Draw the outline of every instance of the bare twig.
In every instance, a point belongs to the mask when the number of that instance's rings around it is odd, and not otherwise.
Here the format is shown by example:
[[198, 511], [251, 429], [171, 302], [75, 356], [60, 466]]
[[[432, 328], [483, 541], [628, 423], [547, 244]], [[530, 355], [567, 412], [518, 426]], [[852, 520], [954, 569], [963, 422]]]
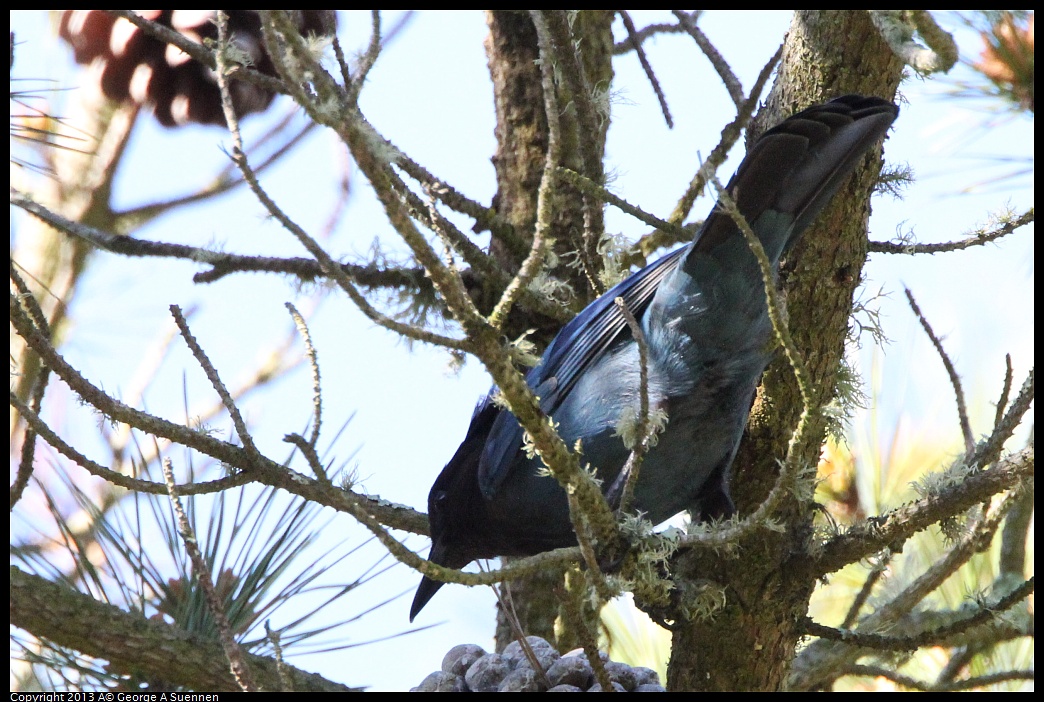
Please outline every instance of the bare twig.
[[964, 439], [966, 452], [970, 454], [975, 450], [975, 440], [970, 426], [965, 399], [960, 379], [950, 359], [944, 349], [941, 342], [934, 332], [930, 324], [921, 311], [908, 287], [904, 288], [909, 305], [925, 331], [940, 357], [946, 370], [956, 397], [956, 403], [961, 431]]
[[594, 182], [582, 175], [565, 167], [559, 167], [555, 170], [561, 178], [581, 191], [616, 207], [622, 211], [651, 226], [656, 227], [659, 231], [668, 232], [680, 238], [691, 237], [691, 233], [672, 223], [659, 218], [615, 195], [602, 186]]
[[[198, 283], [210, 283], [237, 272], [264, 272], [292, 274], [304, 282], [327, 276], [320, 263], [313, 258], [289, 258], [254, 256], [220, 252], [205, 248], [150, 240], [119, 235], [70, 220], [35, 202], [26, 196], [16, 192], [11, 197], [10, 202], [62, 232], [83, 240], [98, 248], [116, 254], [139, 257], [175, 258], [209, 266], [210, 270], [195, 274], [192, 279]], [[421, 268], [381, 268], [344, 263], [337, 264], [348, 277], [362, 286], [372, 288], [407, 288], [424, 292], [432, 287]]]
[[281, 685], [281, 692], [294, 692], [289, 668], [285, 662], [283, 652], [280, 635], [278, 631], [272, 629], [267, 619], [264, 624], [267, 639], [272, 645], [277, 671]]
[[[642, 28], [626, 38], [616, 43], [613, 48], [613, 55], [621, 55], [633, 50], [650, 38], [660, 34], [674, 34], [685, 33], [685, 29], [677, 23], [655, 23]], [[697, 10], [691, 15], [695, 20], [701, 12], [701, 11]]]
[[659, 102], [662, 113], [669, 128], [673, 128], [673, 120], [662, 89], [642, 46], [642, 42], [637, 39], [637, 30], [627, 10], [617, 10], [621, 18], [644, 72], [653, 88]]
[[[12, 391], [10, 395], [10, 404], [26, 421], [41, 438], [72, 462], [86, 470], [91, 474], [117, 486], [130, 490], [151, 494], [166, 494], [165, 486], [152, 482], [134, 478], [112, 470], [92, 461], [65, 442], [39, 417], [38, 413], [27, 405]], [[229, 489], [252, 481], [252, 477], [242, 472], [212, 481], [196, 482], [177, 485], [179, 493], [188, 495], [214, 493]]]
[[287, 302], [286, 305], [302, 338], [312, 374], [313, 388], [313, 425], [311, 435], [307, 443], [314, 448], [318, 440], [322, 419], [322, 401], [320, 373], [316, 349], [312, 343], [310, 332], [305, 319], [291, 303]]
[[216, 591], [206, 562], [199, 548], [194, 531], [182, 507], [175, 483], [170, 458], [163, 458], [162, 465], [164, 478], [172, 507], [185, 548], [193, 564], [194, 574], [203, 592], [217, 631], [218, 638], [230, 665], [232, 674], [243, 691], [252, 692], [257, 690], [248, 665], [233, 635], [231, 626], [224, 611], [224, 605]]
[[841, 629], [848, 629], [857, 621], [860, 611], [872, 592], [875, 585], [885, 573], [892, 559], [892, 551], [887, 549], [875, 557], [870, 571], [867, 575], [860, 589], [849, 608], [841, 624]]
[[[204, 201], [227, 192], [244, 184], [244, 180], [240, 175], [230, 176], [227, 172], [222, 172], [211, 179], [210, 184], [203, 186], [194, 192], [136, 206], [113, 214], [114, 220], [113, 231], [120, 234], [129, 234], [135, 231], [154, 218], [172, 211], [177, 208]], [[309, 123], [288, 139], [273, 152], [260, 159], [255, 168], [255, 173], [264, 173], [283, 157], [287, 155], [316, 127], [315, 123]], [[289, 114], [283, 124], [275, 126], [272, 131], [259, 138], [258, 145], [274, 133], [283, 128], [293, 115]]]
[[514, 600], [511, 595], [510, 582], [504, 582], [500, 588], [494, 585], [490, 586], [497, 599], [502, 612], [506, 614], [506, 618], [511, 628], [515, 640], [519, 645], [534, 673], [540, 677], [544, 685], [548, 688], [552, 687], [545, 670], [537, 657], [524, 632], [514, 605]]
[[1005, 443], [1012, 435], [1032, 403], [1035, 396], [1035, 374], [1032, 368], [1021, 386], [1019, 393], [1008, 408], [1000, 422], [996, 425], [991, 435], [977, 446], [975, 452], [968, 460], [969, 464], [982, 468], [997, 460]]
[[946, 683], [930, 683], [924, 682], [882, 666], [874, 666], [862, 664], [849, 666], [839, 671], [843, 675], [866, 676], [875, 678], [882, 677], [892, 681], [903, 687], [914, 690], [941, 692], [973, 690], [1004, 682], [1023, 680], [1033, 680], [1036, 673], [1032, 670], [1014, 670], [988, 674], [961, 679]]
[[506, 286], [509, 279], [507, 274], [492, 256], [483, 251], [455, 225], [440, 213], [435, 205], [435, 201], [441, 199], [440, 194], [443, 189], [442, 184], [437, 182], [421, 184], [429, 199], [425, 204], [417, 194], [408, 189], [400, 193], [410, 210], [410, 214], [434, 231], [466, 261], [480, 277], [487, 279], [491, 282]]
[[358, 98], [369, 72], [377, 60], [382, 46], [381, 35], [381, 19], [379, 10], [371, 10], [371, 32], [370, 41], [367, 49], [362, 55], [358, 64], [355, 77], [350, 85], [346, 83], [349, 101], [353, 105], [357, 104]]
[[648, 361], [648, 346], [640, 325], [622, 297], [617, 297], [614, 302], [621, 312], [636, 342], [639, 353], [639, 407], [633, 447], [614, 484], [609, 490], [609, 494], [613, 494], [617, 483], [623, 481], [617, 506], [619, 512], [624, 513], [629, 512], [633, 501], [634, 491], [645, 454], [650, 446], [650, 440], [653, 435], [649, 412]]
[[1035, 222], [1034, 207], [1014, 219], [1007, 218], [998, 226], [992, 229], [979, 229], [966, 238], [961, 240], [936, 244], [921, 244], [900, 242], [869, 242], [869, 251], [875, 253], [904, 254], [931, 254], [961, 250], [975, 246], [983, 245], [1001, 238], [1030, 223]]
[[521, 258], [527, 254], [531, 245], [516, 232], [513, 226], [502, 218], [493, 210], [467, 197], [443, 180], [436, 177], [387, 139], [375, 132], [374, 137], [380, 140], [381, 144], [394, 152], [396, 156], [393, 165], [400, 169], [423, 186], [430, 188], [437, 198], [452, 209], [475, 219], [477, 227], [489, 229], [495, 238], [505, 243], [512, 252]]
[[580, 551], [581, 557], [589, 572], [596, 588], [604, 599], [611, 599], [609, 588], [597, 557], [594, 541], [594, 535], [590, 523], [586, 520], [584, 509], [574, 493], [567, 493], [567, 499], [574, 531]]
[[880, 650], [897, 651], [907, 651], [939, 643], [969, 630], [992, 619], [999, 612], [1003, 612], [1029, 596], [1034, 590], [1034, 578], [1030, 577], [1024, 583], [993, 603], [984, 605], [971, 615], [937, 628], [910, 635], [895, 636], [833, 628], [819, 624], [807, 617], [804, 618], [804, 628], [808, 634], [829, 640], [842, 642], [856, 646]]
[[679, 23], [690, 35], [707, 58], [721, 79], [730, 97], [738, 109], [742, 107], [744, 100], [744, 93], [741, 83], [726, 60], [720, 54], [706, 35], [697, 26], [694, 18], [679, 10], [672, 10]]
[[589, 589], [584, 572], [573, 571], [569, 575], [569, 582], [562, 596], [565, 605], [564, 610], [571, 620], [571, 629], [576, 635], [595, 674], [596, 679], [604, 692], [610, 692], [615, 691], [609, 675], [601, 658], [598, 643], [598, 638], [590, 629], [587, 623], [593, 619], [585, 611], [589, 606], [589, 601], [586, 595]]
[[1011, 358], [1011, 354], [1005, 354], [1005, 375], [1002, 390], [996, 408], [994, 423], [994, 427], [999, 426], [1010, 398], [1010, 394], [1013, 380], [1013, 371]]
[[[23, 420], [27, 421], [26, 429], [22, 437], [22, 443], [16, 476], [10, 488], [10, 509], [13, 510], [15, 505], [20, 499], [33, 473], [37, 432], [33, 425], [28, 423], [23, 412]], [[14, 258], [10, 263], [10, 278], [17, 292], [19, 300], [43, 334], [49, 335], [50, 331], [46, 316], [18, 271]], [[40, 412], [50, 373], [47, 367], [43, 366], [38, 373], [31, 391], [27, 408], [35, 417]], [[17, 394], [12, 389], [11, 394], [12, 398], [16, 398]]]
[[[870, 18], [883, 40], [888, 44], [895, 56], [920, 74], [925, 75], [937, 72], [946, 73], [954, 66], [959, 57], [958, 49], [952, 35], [942, 30], [926, 10], [868, 10]], [[923, 47], [912, 38], [915, 29], [927, 43], [928, 48]]]
[[326, 485], [332, 485], [329, 477], [325, 469], [313, 444], [298, 433], [292, 433], [285, 436], [283, 440], [293, 445], [301, 450], [307, 462], [320, 482]]
[[[736, 118], [722, 130], [720, 140], [705, 161], [700, 167], [676, 205], [668, 220], [675, 224], [681, 224], [689, 214], [696, 199], [702, 191], [708, 179], [726, 159], [728, 152], [736, 142], [749, 121], [758, 103], [762, 91], [782, 55], [783, 47], [782, 43], [775, 53], [763, 67], [747, 99], [740, 104]], [[648, 252], [653, 248], [651, 244], [642, 247], [643, 252]]]
[[190, 330], [179, 305], [170, 305], [170, 311], [185, 341], [197, 362], [203, 370], [211, 384], [221, 399], [232, 420], [238, 435], [248, 453], [255, 457], [260, 456], [248, 428], [231, 395], [204, 351]]
[[[211, 69], [216, 69], [217, 65], [215, 54], [202, 45], [190, 40], [184, 35], [172, 29], [146, 19], [132, 11], [126, 10], [108, 10], [111, 14], [125, 19], [160, 41], [173, 45], [203, 65]], [[281, 81], [251, 68], [237, 65], [228, 69], [228, 77], [251, 83], [272, 93], [283, 94], [287, 92], [285, 87]]]

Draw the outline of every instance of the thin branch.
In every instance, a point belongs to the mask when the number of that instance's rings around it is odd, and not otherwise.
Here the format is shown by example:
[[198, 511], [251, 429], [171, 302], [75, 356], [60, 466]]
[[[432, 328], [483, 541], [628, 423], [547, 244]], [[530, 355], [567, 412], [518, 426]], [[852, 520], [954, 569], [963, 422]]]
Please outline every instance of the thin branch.
[[608, 494], [614, 495], [617, 484], [623, 481], [616, 509], [622, 513], [629, 512], [633, 502], [634, 492], [644, 457], [650, 447], [653, 434], [649, 413], [648, 364], [648, 345], [640, 325], [622, 297], [617, 297], [614, 302], [621, 312], [636, 342], [639, 353], [639, 407], [633, 447], [627, 459]]
[[[194, 531], [182, 507], [173, 476], [173, 469], [169, 457], [162, 460], [162, 470], [172, 508], [185, 549], [193, 565], [193, 573], [203, 593], [216, 628], [219, 642], [230, 665], [232, 674], [243, 691], [254, 692], [258, 689], [241, 650], [234, 636], [221, 599], [217, 593], [207, 564], [199, 548]], [[221, 32], [223, 12], [219, 10], [219, 32]]]
[[918, 306], [909, 288], [904, 288], [909, 305], [922, 326], [940, 357], [948, 375], [956, 397], [956, 403], [961, 431], [964, 439], [966, 452], [971, 455], [975, 446], [975, 440], [970, 426], [964, 394], [960, 379], [951, 360], [945, 351], [940, 340]]
[[[659, 23], [648, 25], [635, 32], [627, 38], [616, 43], [613, 48], [613, 55], [621, 55], [636, 49], [648, 39], [659, 34], [672, 34], [685, 33], [685, 29], [678, 24]], [[697, 11], [693, 14], [697, 16], [701, 11]]]
[[374, 132], [374, 137], [380, 140], [381, 145], [396, 154], [393, 165], [400, 169], [423, 186], [430, 187], [439, 200], [452, 209], [474, 219], [478, 229], [489, 229], [493, 237], [505, 243], [511, 252], [521, 258], [529, 252], [530, 244], [516, 232], [513, 226], [498, 215], [496, 211], [481, 204], [467, 197], [441, 179], [437, 178], [382, 135]]
[[902, 242], [881, 242], [873, 241], [869, 242], [869, 251], [873, 253], [906, 254], [932, 254], [966, 249], [975, 246], [979, 246], [997, 240], [1034, 221], [1034, 208], [1030, 208], [1023, 214], [1013, 219], [1006, 217], [998, 227], [991, 229], [982, 228], [972, 233], [966, 238], [961, 240], [936, 244], [921, 244]]
[[315, 446], [302, 436], [296, 433], [292, 433], [285, 436], [283, 440], [301, 450], [307, 462], [312, 468], [318, 480], [325, 485], [333, 485], [316, 451]]
[[555, 172], [566, 182], [583, 192], [614, 206], [646, 224], [655, 227], [660, 231], [669, 233], [681, 239], [691, 238], [692, 234], [678, 225], [661, 219], [615, 195], [604, 187], [576, 172], [564, 167], [558, 167]]
[[[440, 199], [441, 183], [436, 182], [432, 183], [423, 183], [422, 186], [429, 199], [427, 204], [415, 193], [407, 188], [400, 193], [409, 209], [410, 214], [436, 233], [462, 257], [479, 275], [492, 281], [502, 281], [505, 286], [508, 280], [508, 275], [493, 258], [481, 249], [454, 224], [442, 215], [433, 202]], [[395, 185], [406, 185], [401, 181], [397, 181]]]
[[272, 629], [268, 620], [266, 620], [264, 626], [266, 637], [272, 646], [275, 663], [281, 686], [280, 692], [293, 692], [294, 690], [291, 679], [289, 666], [285, 663], [281, 639], [279, 632]]
[[574, 533], [576, 537], [582, 560], [591, 576], [594, 585], [597, 591], [603, 595], [603, 599], [611, 599], [612, 595], [608, 595], [609, 589], [595, 550], [594, 535], [590, 524], [586, 519], [584, 509], [574, 493], [567, 493], [567, 500]]
[[344, 53], [343, 48], [335, 32], [331, 32], [332, 40], [332, 46], [335, 58], [340, 72], [343, 85], [348, 86], [352, 84], [351, 71]]
[[511, 628], [513, 636], [530, 665], [534, 673], [538, 675], [544, 685], [548, 689], [552, 686], [544, 668], [537, 657], [524, 632], [514, 605], [514, 601], [511, 595], [510, 582], [504, 582], [501, 587], [491, 586], [500, 608]]
[[[33, 473], [35, 461], [37, 430], [28, 422], [22, 438], [22, 443], [16, 476], [10, 488], [9, 506], [12, 511], [22, 496]], [[18, 272], [16, 263], [13, 258], [10, 263], [10, 278], [16, 289], [20, 300], [38, 328], [45, 334], [50, 335], [50, 330], [46, 316], [27, 285]], [[50, 370], [42, 365], [30, 393], [29, 403], [26, 409], [35, 416], [40, 412], [49, 379]], [[13, 389], [10, 396], [18, 397]]]
[[[415, 193], [408, 189], [402, 194], [412, 216], [434, 231], [471, 265], [471, 269], [457, 270], [468, 290], [490, 288], [505, 291], [511, 283], [512, 278], [498, 263], [494, 258], [486, 254], [450, 221], [438, 211], [433, 202], [426, 207]], [[527, 286], [521, 290], [517, 303], [524, 304], [530, 310], [564, 323], [573, 318], [574, 313], [546, 296]], [[423, 185], [433, 200], [440, 200], [438, 189], [428, 185]], [[424, 277], [425, 284], [431, 288], [431, 281]]]
[[996, 407], [994, 422], [994, 427], [998, 427], [1003, 418], [1005, 410], [1009, 401], [1013, 380], [1013, 369], [1010, 353], [1005, 355], [1005, 374], [1001, 394]]
[[[133, 478], [118, 471], [114, 471], [92, 461], [65, 442], [39, 417], [38, 413], [24, 403], [12, 390], [10, 396], [10, 403], [36, 433], [48, 444], [75, 464], [85, 469], [91, 474], [117, 486], [133, 491], [151, 494], [166, 494], [166, 489], [163, 485], [149, 481]], [[210, 481], [181, 484], [177, 486], [180, 494], [189, 495], [215, 493], [252, 482], [252, 477], [240, 472], [233, 475]]]
[[[703, 190], [707, 180], [725, 160], [729, 152], [750, 120], [757, 105], [762, 91], [782, 55], [783, 43], [763, 67], [747, 99], [740, 104], [736, 118], [722, 130], [719, 142], [698, 170], [673, 210], [668, 220], [675, 224], [681, 224], [689, 214], [696, 199]], [[642, 246], [643, 252], [648, 252], [652, 245]]]
[[[184, 35], [172, 29], [146, 19], [132, 11], [126, 10], [107, 10], [113, 15], [125, 19], [141, 29], [147, 34], [160, 41], [176, 47], [204, 66], [213, 70], [217, 68], [216, 55], [204, 46], [189, 39]], [[281, 81], [249, 67], [237, 65], [228, 68], [228, 77], [234, 79], [248, 82], [276, 94], [286, 94], [287, 90]]]
[[882, 677], [892, 681], [905, 688], [931, 692], [942, 692], [972, 690], [1004, 682], [1023, 680], [1033, 680], [1035, 676], [1034, 670], [1015, 670], [986, 674], [957, 680], [947, 683], [927, 683], [908, 676], [899, 674], [894, 670], [880, 666], [862, 665], [851, 665], [838, 672], [844, 675]]
[[568, 586], [561, 597], [564, 603], [564, 614], [570, 618], [570, 629], [575, 633], [599, 684], [604, 692], [616, 691], [602, 660], [598, 644], [598, 638], [590, 629], [588, 623], [593, 620], [597, 621], [596, 617], [585, 615], [585, 609], [589, 606], [586, 594], [589, 590], [584, 573], [574, 571], [570, 575]]
[[[220, 68], [217, 72], [225, 113], [234, 141], [231, 157], [243, 174], [255, 196], [274, 218], [282, 224], [316, 259], [325, 273], [336, 281], [361, 311], [374, 322], [405, 337], [461, 351], [466, 350], [466, 341], [444, 336], [415, 326], [399, 322], [376, 310], [359, 291], [354, 283], [317, 242], [283, 212], [261, 187], [243, 149], [238, 127], [238, 120], [232, 107], [229, 86]], [[267, 42], [271, 44], [269, 50], [278, 69], [285, 71], [286, 67], [281, 58], [276, 58], [272, 51], [279, 46], [269, 22], [273, 17], [277, 22], [284, 18], [280, 13], [264, 11], [262, 25]], [[293, 85], [294, 98], [303, 106], [312, 105], [311, 100], [295, 80], [291, 80], [287, 83]], [[323, 70], [324, 86], [328, 88], [333, 82]], [[222, 52], [218, 52], [218, 59], [223, 65]], [[316, 68], [310, 73], [315, 77], [320, 69]]]
[[968, 460], [969, 464], [982, 468], [997, 460], [1005, 443], [1012, 435], [1033, 401], [1035, 394], [1035, 375], [1032, 368], [1023, 383], [1019, 393], [995, 428], [992, 434], [978, 445], [972, 457]]
[[[61, 356], [46, 337], [33, 325], [12, 294], [10, 308], [11, 322], [16, 331], [52, 371], [89, 405], [113, 421], [122, 422], [147, 433], [193, 449], [246, 473], [256, 482], [285, 490], [295, 495], [341, 511], [347, 511], [346, 503], [360, 504], [390, 527], [420, 534], [428, 534], [427, 517], [410, 508], [373, 497], [329, 488], [261, 455], [252, 458], [239, 446], [210, 437], [206, 434], [137, 410], [111, 397], [89, 382]], [[102, 474], [105, 469], [76, 454], [74, 459], [70, 450], [63, 451], [79, 464], [117, 484], [132, 480], [125, 476]], [[132, 489], [161, 494], [166, 491], [150, 482], [142, 486], [128, 484]], [[56, 437], [45, 436], [46, 424], [40, 421], [35, 424], [42, 437], [57, 448]], [[32, 419], [28, 408], [12, 395], [11, 402], [28, 418]], [[193, 486], [183, 486], [181, 494], [188, 494]], [[242, 484], [229, 479], [229, 485]], [[216, 490], [201, 490], [197, 492], [212, 492]]]
[[[210, 199], [243, 185], [246, 181], [238, 174], [230, 175], [230, 170], [235, 167], [231, 164], [226, 164], [222, 171], [211, 180], [211, 184], [202, 187], [194, 192], [149, 203], [118, 212], [113, 213], [114, 222], [113, 231], [124, 235], [129, 234], [139, 228], [145, 223], [176, 208]], [[260, 159], [254, 170], [258, 173], [264, 173], [284, 156], [288, 155], [317, 125], [310, 122], [277, 148], [274, 152]], [[258, 138], [256, 148], [288, 125], [295, 113], [289, 113], [284, 120], [267, 133]]]
[[[939, 72], [946, 73], [954, 66], [959, 57], [958, 49], [952, 35], [942, 30], [926, 10], [869, 10], [869, 17], [883, 39], [897, 58], [917, 72], [923, 75]], [[929, 47], [927, 48], [917, 43], [913, 37], [914, 30], [918, 31]]]
[[322, 420], [322, 402], [320, 372], [316, 350], [313, 344], [306, 320], [291, 302], [284, 303], [292, 317], [304, 344], [312, 376], [313, 392], [313, 423], [311, 435], [308, 440], [308, 445], [314, 448], [318, 441]]
[[350, 83], [345, 85], [350, 103], [356, 105], [367, 76], [376, 62], [382, 47], [381, 34], [381, 19], [379, 10], [371, 10], [371, 32], [370, 41], [367, 49], [361, 56], [357, 66], [356, 76]]
[[741, 84], [728, 62], [720, 54], [709, 39], [696, 24], [694, 18], [679, 10], [672, 10], [680, 25], [693, 39], [706, 56], [721, 79], [730, 97], [739, 110], [744, 104], [744, 92]]
[[191, 332], [179, 306], [171, 304], [170, 310], [176, 324], [191, 352], [211, 383], [229, 414], [237, 433], [247, 452], [253, 457], [260, 456], [257, 448], [253, 441], [248, 428], [231, 395], [204, 351]]
[[[139, 257], [174, 258], [210, 266], [210, 270], [194, 274], [193, 281], [199, 283], [214, 282], [230, 274], [242, 272], [265, 272], [290, 274], [306, 282], [327, 276], [321, 264], [313, 258], [290, 258], [253, 256], [220, 252], [201, 247], [155, 241], [116, 234], [67, 219], [16, 191], [11, 197], [10, 203], [22, 209], [66, 234], [79, 238], [102, 250], [121, 255]], [[370, 288], [407, 288], [424, 292], [432, 288], [422, 268], [380, 268], [347, 263], [338, 264], [343, 273], [359, 285]]]
[[966, 632], [972, 628], [989, 621], [999, 612], [1003, 612], [1029, 596], [1034, 590], [1034, 578], [1031, 577], [1018, 587], [992, 604], [983, 605], [978, 611], [969, 616], [963, 617], [944, 626], [910, 635], [899, 636], [865, 633], [848, 629], [838, 629], [818, 624], [807, 616], [803, 618], [804, 630], [810, 635], [859, 647], [890, 651], [908, 651], [927, 646], [937, 645], [941, 642]]
[[666, 122], [669, 128], [674, 128], [673, 120], [662, 89], [642, 46], [642, 42], [637, 39], [637, 30], [627, 10], [616, 10], [619, 14], [638, 57], [640, 63], [656, 95]]
[[846, 565], [879, 551], [885, 546], [900, 547], [910, 536], [946, 518], [959, 514], [1001, 492], [1019, 485], [1034, 473], [1033, 449], [1030, 447], [1004, 458], [989, 470], [975, 472], [949, 487], [945, 488], [879, 516], [854, 525], [845, 533], [826, 542], [820, 552], [812, 558], [804, 557], [803, 564], [814, 578], [822, 577]]
[[841, 629], [849, 629], [857, 620], [861, 609], [870, 596], [874, 587], [885, 573], [892, 559], [892, 550], [885, 550], [874, 559], [871, 569], [852, 603], [841, 624]]

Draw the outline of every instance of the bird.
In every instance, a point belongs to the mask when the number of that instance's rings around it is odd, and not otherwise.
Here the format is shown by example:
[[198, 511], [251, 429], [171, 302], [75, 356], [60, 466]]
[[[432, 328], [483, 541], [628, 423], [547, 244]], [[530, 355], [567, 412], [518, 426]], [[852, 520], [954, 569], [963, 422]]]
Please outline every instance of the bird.
[[[686, 509], [694, 520], [725, 517], [735, 512], [729, 489], [731, 467], [761, 375], [771, 359], [773, 335], [762, 277], [756, 259], [734, 220], [718, 203], [688, 244], [637, 271], [598, 298], [563, 327], [525, 378], [568, 446], [580, 446], [582, 463], [593, 467], [605, 490], [615, 482], [630, 453], [616, 430], [625, 415], [635, 416], [641, 398], [639, 346], [615, 300], [621, 298], [639, 323], [647, 345], [648, 406], [666, 411], [666, 425], [645, 455], [634, 490], [633, 508], [655, 525]], [[524, 431], [512, 413], [494, 402], [495, 387], [477, 404], [464, 440], [435, 481], [429, 493], [428, 512], [432, 542], [428, 560], [455, 570], [484, 557], [529, 555], [576, 544], [565, 491], [537, 457], [524, 451]], [[726, 188], [756, 234], [776, 274], [781, 260], [832, 198], [868, 149], [881, 140], [898, 115], [898, 108], [886, 99], [846, 94], [798, 112], [758, 137]], [[409, 611], [411, 622], [444, 583], [424, 576]]]

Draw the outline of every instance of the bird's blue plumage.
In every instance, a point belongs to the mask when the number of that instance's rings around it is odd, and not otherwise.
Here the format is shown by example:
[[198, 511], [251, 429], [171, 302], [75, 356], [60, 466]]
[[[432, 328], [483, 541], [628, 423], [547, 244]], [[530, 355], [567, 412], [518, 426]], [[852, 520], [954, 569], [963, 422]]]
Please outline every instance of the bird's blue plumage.
[[[634, 506], [656, 524], [687, 508], [696, 519], [730, 514], [729, 473], [756, 387], [771, 356], [772, 335], [760, 269], [731, 216], [715, 208], [690, 244], [643, 268], [594, 301], [560, 331], [526, 379], [568, 446], [581, 445], [583, 463], [595, 468], [605, 487], [613, 483], [629, 454], [616, 430], [624, 415], [634, 415], [640, 399], [638, 346], [614, 301], [620, 296], [640, 323], [648, 344], [649, 405], [667, 411], [667, 426], [646, 454], [635, 490]], [[429, 560], [455, 569], [484, 556], [531, 554], [575, 543], [565, 494], [554, 478], [542, 473], [540, 460], [523, 452], [523, 431], [514, 416], [493, 404], [491, 394], [479, 402], [464, 442], [436, 480], [428, 497], [433, 544]], [[899, 111], [885, 100], [850, 95], [802, 111], [765, 133], [751, 149], [727, 188], [764, 247], [773, 268], [832, 197], [863, 154], [883, 136]], [[443, 584], [424, 577], [413, 602], [411, 620]]]

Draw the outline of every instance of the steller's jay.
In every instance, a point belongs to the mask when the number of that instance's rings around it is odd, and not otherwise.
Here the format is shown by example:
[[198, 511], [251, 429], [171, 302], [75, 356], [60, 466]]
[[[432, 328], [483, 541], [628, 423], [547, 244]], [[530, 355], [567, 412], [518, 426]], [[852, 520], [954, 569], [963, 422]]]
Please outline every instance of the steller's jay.
[[[615, 430], [625, 414], [637, 415], [640, 365], [637, 344], [614, 300], [621, 296], [641, 325], [648, 347], [648, 394], [650, 408], [666, 409], [667, 425], [646, 454], [635, 488], [633, 507], [655, 524], [687, 509], [695, 520], [731, 515], [734, 507], [729, 494], [730, 470], [759, 379], [771, 357], [772, 332], [761, 275], [754, 256], [731, 216], [715, 207], [691, 243], [643, 268], [594, 301], [560, 331], [526, 379], [569, 447], [581, 440], [582, 462], [594, 467], [605, 488], [613, 484], [630, 453]], [[528, 457], [523, 449], [523, 430], [513, 415], [492, 402], [493, 391], [478, 404], [464, 441], [434, 483], [428, 498], [432, 543], [429, 560], [456, 569], [482, 557], [530, 555], [576, 543], [565, 494], [555, 478], [542, 472], [540, 457]], [[899, 112], [895, 105], [879, 98], [849, 95], [803, 110], [760, 136], [727, 187], [764, 247], [775, 272], [782, 257], [829, 202], [866, 151], [883, 137]], [[444, 583], [423, 577], [411, 606], [411, 621]]]

